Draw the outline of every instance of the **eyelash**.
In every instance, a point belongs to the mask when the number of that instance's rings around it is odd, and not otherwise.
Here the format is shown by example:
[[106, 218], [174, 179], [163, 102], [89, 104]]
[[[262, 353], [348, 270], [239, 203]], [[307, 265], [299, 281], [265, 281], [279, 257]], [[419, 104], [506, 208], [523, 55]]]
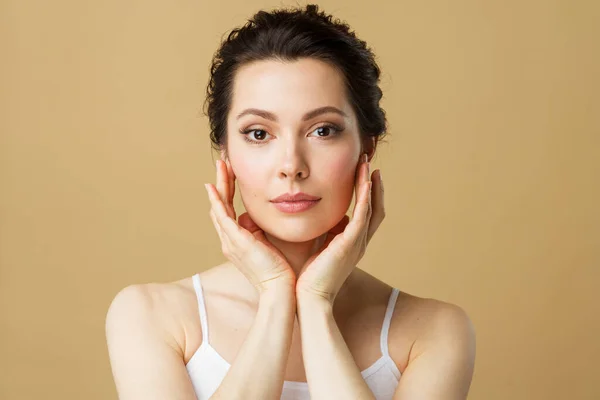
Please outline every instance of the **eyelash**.
[[[326, 137], [320, 137], [321, 140], [328, 140], [331, 138], [339, 135], [343, 129], [336, 125], [331, 124], [327, 124], [315, 128], [314, 130], [325, 128], [329, 128], [332, 133]], [[264, 140], [259, 141], [248, 139], [249, 133], [256, 131], [262, 131], [267, 132], [263, 129], [249, 129], [243, 130], [243, 129], [239, 131], [244, 136], [244, 140], [251, 144], [259, 145], [267, 141]]]

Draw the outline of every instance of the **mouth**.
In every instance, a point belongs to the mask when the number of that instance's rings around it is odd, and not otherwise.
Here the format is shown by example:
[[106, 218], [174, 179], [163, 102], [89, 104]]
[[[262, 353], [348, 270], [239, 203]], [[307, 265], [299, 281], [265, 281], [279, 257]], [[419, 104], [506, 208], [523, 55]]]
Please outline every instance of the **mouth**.
[[297, 213], [305, 211], [317, 205], [320, 199], [315, 200], [306, 200], [290, 201], [286, 201], [272, 202], [273, 205], [280, 211], [287, 213]]
[[285, 193], [271, 200], [271, 201], [276, 203], [281, 202], [286, 202], [309, 201], [313, 201], [320, 200], [320, 198], [303, 192], [298, 192], [293, 194], [291, 193]]

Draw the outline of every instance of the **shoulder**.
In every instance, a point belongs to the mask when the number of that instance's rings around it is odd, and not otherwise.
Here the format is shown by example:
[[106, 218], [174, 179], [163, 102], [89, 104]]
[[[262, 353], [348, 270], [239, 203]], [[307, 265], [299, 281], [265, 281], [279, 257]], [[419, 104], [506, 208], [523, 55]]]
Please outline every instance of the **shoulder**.
[[106, 314], [106, 339], [110, 363], [119, 398], [191, 398], [195, 395], [185, 367], [184, 358], [184, 348], [182, 318], [176, 305], [184, 303], [181, 297], [184, 290], [180, 285], [170, 283], [131, 284], [118, 292], [113, 299]]
[[154, 301], [146, 284], [132, 284], [120, 290], [113, 298], [109, 306], [106, 317], [106, 325], [107, 329], [113, 327], [118, 324], [131, 318], [148, 320], [152, 319]]
[[461, 307], [455, 304], [432, 298], [428, 298], [420, 297], [410, 294], [404, 292], [400, 292], [404, 300], [409, 303], [412, 312], [416, 314], [419, 318], [423, 320], [427, 328], [431, 328], [441, 324], [460, 325], [471, 324], [470, 319], [466, 311]]
[[430, 346], [450, 342], [458, 345], [459, 341], [466, 346], [474, 345], [475, 341], [475, 328], [468, 314], [462, 307], [451, 303], [429, 298], [419, 298], [417, 308], [417, 312], [421, 314], [424, 319], [423, 328], [415, 344], [413, 357], [417, 357], [420, 351], [424, 351]]
[[423, 393], [423, 382], [436, 382], [428, 386], [428, 394], [433, 398], [464, 399], [469, 388], [474, 370], [476, 346], [476, 335], [474, 326], [467, 312], [458, 305], [430, 298], [422, 298], [405, 294], [404, 297], [410, 305], [404, 309], [404, 315], [407, 321], [414, 324], [415, 329], [406, 367], [398, 391], [407, 397], [419, 393]]
[[194, 296], [193, 291], [190, 295], [191, 277], [179, 281], [164, 283], [141, 283], [129, 285], [120, 290], [113, 298], [106, 313], [105, 326], [107, 337], [111, 330], [119, 330], [131, 327], [152, 329], [154, 334], [158, 335], [174, 347], [182, 349], [185, 342], [181, 325], [181, 316], [195, 303], [190, 303], [190, 296]]
[[129, 285], [120, 290], [113, 298], [109, 307], [107, 315], [136, 312], [147, 317], [152, 316], [160, 316], [163, 311], [180, 305], [186, 302], [185, 296], [189, 294], [191, 283], [191, 277], [177, 281], [165, 283], [141, 283]]
[[444, 342], [451, 342], [462, 341], [466, 347], [475, 344], [475, 329], [471, 319], [466, 311], [461, 307], [455, 304], [431, 298], [420, 297], [400, 291], [395, 307], [399, 310], [395, 313], [391, 324], [400, 330], [410, 325], [414, 342], [411, 347], [411, 352], [409, 356], [409, 361], [417, 357], [431, 346]]

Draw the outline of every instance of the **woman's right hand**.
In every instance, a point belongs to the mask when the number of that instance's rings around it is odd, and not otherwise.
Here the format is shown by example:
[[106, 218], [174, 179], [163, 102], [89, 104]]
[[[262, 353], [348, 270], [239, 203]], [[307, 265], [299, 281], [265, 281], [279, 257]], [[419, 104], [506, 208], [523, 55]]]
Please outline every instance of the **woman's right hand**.
[[222, 252], [246, 277], [257, 290], [261, 294], [271, 286], [281, 284], [285, 286], [289, 285], [291, 290], [294, 290], [296, 277], [293, 270], [282, 253], [267, 240], [263, 230], [254, 223], [247, 213], [242, 214], [237, 222], [233, 202], [235, 187], [235, 176], [229, 162], [217, 160], [216, 164], [217, 174], [217, 185], [205, 184], [211, 204], [210, 216], [220, 238]]

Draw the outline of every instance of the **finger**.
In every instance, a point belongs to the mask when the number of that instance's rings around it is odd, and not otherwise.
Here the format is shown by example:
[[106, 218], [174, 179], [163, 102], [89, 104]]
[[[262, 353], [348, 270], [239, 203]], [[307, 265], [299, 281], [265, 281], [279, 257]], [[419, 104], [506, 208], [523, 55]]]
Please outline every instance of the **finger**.
[[342, 233], [345, 229], [349, 222], [349, 217], [345, 214], [342, 219], [331, 229], [328, 231], [335, 235]]
[[360, 197], [361, 189], [365, 182], [370, 182], [370, 164], [368, 161], [367, 155], [365, 153], [363, 160], [364, 161], [361, 167], [357, 178], [356, 187], [356, 196], [354, 209], [352, 218], [354, 218], [354, 212], [356, 211], [358, 203], [360, 202]]
[[[366, 154], [363, 155], [363, 161], [359, 169], [356, 180], [356, 197], [354, 201], [354, 211], [357, 205], [360, 200], [360, 196], [361, 188], [364, 184], [366, 182], [370, 181], [370, 164], [368, 158]], [[354, 212], [351, 217], [354, 218]]]
[[224, 237], [224, 233], [222, 230], [222, 229], [217, 221], [213, 211], [211, 207], [211, 211], [209, 213], [211, 219], [216, 231], [217, 231], [220, 241], [223, 243], [225, 239]]
[[[216, 217], [214, 203], [215, 197], [209, 193], [209, 200], [211, 203], [211, 208], [209, 214], [216, 231], [217, 231], [220, 241], [223, 247], [223, 251], [226, 248], [232, 249], [231, 245], [232, 245], [231, 241]], [[208, 190], [205, 184], [205, 188]]]
[[233, 199], [235, 190], [235, 180], [236, 178], [233, 169], [229, 160], [228, 158], [226, 163], [228, 175], [229, 181], [228, 179], [229, 192], [228, 190], [229, 197], [228, 199], [231, 204], [233, 203]]
[[224, 205], [220, 198], [216, 188], [211, 184], [204, 184], [212, 204], [214, 214], [217, 221], [226, 235], [233, 243], [243, 243], [243, 234], [238, 224], [228, 215]]
[[226, 178], [224, 175], [222, 165], [223, 164], [221, 160], [217, 160], [216, 163], [216, 173], [217, 177], [216, 182], [216, 188], [218, 193], [221, 200], [225, 205], [227, 204], [225, 195], [226, 195], [226, 186], [224, 182], [226, 182]]
[[226, 198], [229, 205], [231, 209], [231, 217], [236, 221], [236, 214], [234, 206], [233, 201], [235, 190], [235, 176], [231, 165], [229, 160], [227, 159], [225, 163], [227, 174], [227, 194]]
[[211, 208], [209, 213], [210, 217], [222, 243], [225, 243], [226, 238], [225, 240], [226, 235], [221, 226], [217, 220], [214, 210], [215, 208], [213, 202], [214, 196], [211, 195], [207, 187], [207, 185], [205, 185], [205, 187], [209, 196], [209, 200], [211, 204]]
[[346, 214], [333, 228], [328, 231], [326, 237], [324, 241], [320, 247], [316, 252], [317, 254], [326, 249], [335, 237], [344, 232], [346, 227], [349, 223], [349, 218]]
[[222, 184], [222, 191], [224, 203], [227, 204], [229, 203], [229, 190], [230, 192], [229, 183], [229, 174], [226, 162], [225, 160], [218, 160], [221, 162], [219, 162], [221, 170]]
[[364, 182], [361, 187], [361, 194], [359, 199], [355, 205], [352, 219], [348, 225], [346, 231], [351, 238], [358, 239], [363, 231], [367, 232], [370, 215], [371, 192], [372, 182]]
[[253, 234], [256, 232], [261, 230], [261, 229], [251, 218], [247, 212], [245, 212], [239, 217], [238, 222], [243, 228], [247, 230], [251, 233]]
[[218, 160], [216, 161], [217, 177], [217, 189], [222, 200], [225, 206], [227, 213], [232, 219], [236, 219], [235, 211], [231, 200], [230, 189], [227, 166], [225, 162], [226, 161]]
[[369, 222], [369, 226], [367, 236], [367, 243], [368, 243], [382, 222], [385, 217], [384, 196], [384, 191], [381, 173], [379, 169], [374, 172], [375, 179], [373, 179], [372, 200], [372, 214]]
[[361, 184], [364, 180], [363, 175], [363, 170], [365, 167], [366, 162], [368, 161], [368, 157], [366, 153], [365, 153], [360, 156], [360, 161], [357, 167], [356, 173], [355, 176], [355, 204], [358, 199], [360, 195], [360, 189], [359, 189]]
[[318, 254], [319, 253], [326, 249], [337, 235], [333, 234], [330, 232], [329, 231], [323, 243], [316, 253]]

